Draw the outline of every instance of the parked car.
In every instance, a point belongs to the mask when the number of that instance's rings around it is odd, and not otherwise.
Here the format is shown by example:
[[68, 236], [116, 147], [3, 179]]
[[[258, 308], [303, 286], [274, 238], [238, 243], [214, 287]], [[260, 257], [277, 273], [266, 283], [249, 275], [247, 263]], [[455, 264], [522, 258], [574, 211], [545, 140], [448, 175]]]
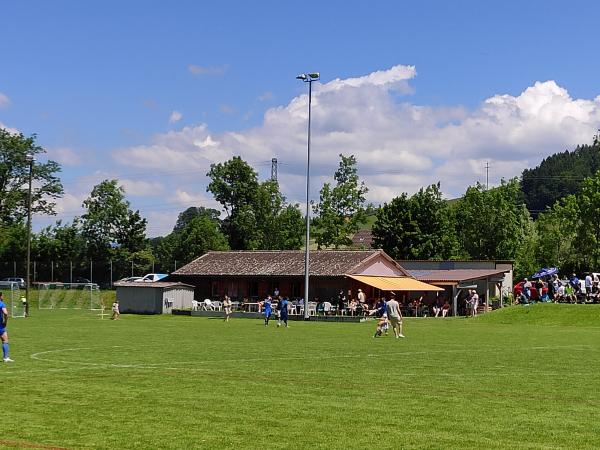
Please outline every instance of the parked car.
[[25, 289], [26, 285], [25, 281], [23, 278], [17, 277], [8, 277], [1, 280], [5, 282], [10, 282], [17, 283], [19, 288], [21, 289]]
[[89, 279], [81, 277], [76, 277], [73, 281], [73, 283], [86, 284], [93, 283]]
[[144, 277], [138, 276], [133, 276], [131, 277], [127, 277], [119, 280], [119, 282], [137, 282], [142, 281], [142, 278]]
[[167, 274], [153, 273], [149, 273], [144, 276], [140, 281], [145, 282], [154, 282], [159, 281], [167, 277], [169, 275]]

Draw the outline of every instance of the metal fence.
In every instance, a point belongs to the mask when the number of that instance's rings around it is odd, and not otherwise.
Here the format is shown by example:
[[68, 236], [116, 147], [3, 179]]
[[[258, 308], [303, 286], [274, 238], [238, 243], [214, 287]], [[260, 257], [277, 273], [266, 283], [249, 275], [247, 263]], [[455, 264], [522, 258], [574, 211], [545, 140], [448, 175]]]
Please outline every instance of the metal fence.
[[[97, 284], [102, 288], [111, 288], [114, 282], [126, 277], [137, 276], [142, 276], [148, 273], [170, 273], [185, 264], [181, 261], [174, 261], [166, 265], [155, 264], [145, 265], [135, 261], [109, 261], [87, 260], [62, 260], [60, 261], [32, 261], [30, 271], [31, 282], [53, 282], [76, 283], [84, 279]], [[26, 261], [0, 261], [0, 280], [9, 277], [26, 277]]]

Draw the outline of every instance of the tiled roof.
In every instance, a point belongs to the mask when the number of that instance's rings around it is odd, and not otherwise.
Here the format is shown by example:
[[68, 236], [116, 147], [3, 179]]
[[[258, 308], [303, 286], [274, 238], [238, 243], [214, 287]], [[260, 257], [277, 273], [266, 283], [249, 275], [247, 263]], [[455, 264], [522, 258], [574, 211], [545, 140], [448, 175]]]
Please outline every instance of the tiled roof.
[[[304, 276], [305, 251], [282, 250], [284, 251], [245, 251], [209, 252], [172, 273], [172, 275], [225, 276]], [[359, 264], [383, 252], [379, 250], [361, 251], [355, 250], [349, 251], [323, 250], [310, 252], [310, 273], [314, 276], [339, 276], [348, 273]]]
[[490, 277], [497, 275], [502, 275], [507, 271], [495, 269], [460, 269], [438, 270], [426, 270], [409, 270], [410, 274], [420, 281], [429, 282], [456, 282], [480, 279]]
[[352, 238], [352, 245], [356, 247], [370, 248], [372, 247], [373, 239], [371, 230], [364, 229], [357, 232]]

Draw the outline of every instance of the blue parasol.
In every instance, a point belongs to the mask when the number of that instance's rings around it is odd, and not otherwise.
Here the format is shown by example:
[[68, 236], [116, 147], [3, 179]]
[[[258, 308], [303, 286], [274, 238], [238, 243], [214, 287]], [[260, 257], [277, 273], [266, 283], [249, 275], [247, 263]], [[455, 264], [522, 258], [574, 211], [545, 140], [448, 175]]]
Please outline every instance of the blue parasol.
[[553, 275], [559, 272], [558, 268], [542, 268], [531, 277], [534, 278], [541, 278]]

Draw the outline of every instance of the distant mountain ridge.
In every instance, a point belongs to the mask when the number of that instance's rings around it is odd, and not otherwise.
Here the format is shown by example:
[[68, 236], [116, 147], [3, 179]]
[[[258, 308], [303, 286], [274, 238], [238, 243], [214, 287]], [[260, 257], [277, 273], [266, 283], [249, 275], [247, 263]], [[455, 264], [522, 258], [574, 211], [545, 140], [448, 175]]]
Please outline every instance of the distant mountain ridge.
[[557, 200], [568, 195], [578, 193], [585, 178], [594, 175], [600, 168], [600, 142], [597, 135], [592, 145], [585, 145], [579, 146], [574, 150], [554, 154], [546, 158], [536, 167], [532, 169], [525, 169], [522, 174], [521, 187], [527, 207], [534, 217], [553, 205]]

